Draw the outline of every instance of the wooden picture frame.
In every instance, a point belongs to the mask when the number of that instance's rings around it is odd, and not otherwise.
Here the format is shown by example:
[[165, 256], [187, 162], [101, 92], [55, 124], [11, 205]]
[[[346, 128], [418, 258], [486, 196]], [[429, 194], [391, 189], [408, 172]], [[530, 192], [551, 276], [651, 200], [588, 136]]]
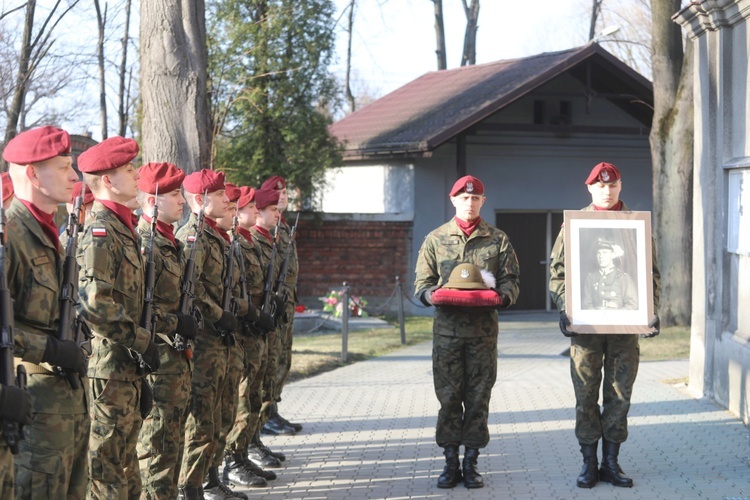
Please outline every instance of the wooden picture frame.
[[595, 211], [569, 211], [564, 211], [566, 313], [571, 322], [570, 330], [577, 333], [596, 334], [647, 334], [653, 331], [647, 326], [654, 314], [651, 221], [650, 212]]

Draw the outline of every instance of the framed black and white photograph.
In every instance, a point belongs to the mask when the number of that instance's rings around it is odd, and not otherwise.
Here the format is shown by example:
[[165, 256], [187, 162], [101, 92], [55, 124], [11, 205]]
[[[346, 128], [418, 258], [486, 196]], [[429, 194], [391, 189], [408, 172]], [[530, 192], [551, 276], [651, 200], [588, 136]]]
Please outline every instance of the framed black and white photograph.
[[648, 324], [653, 315], [653, 290], [651, 228], [650, 212], [590, 211], [564, 211], [565, 238], [566, 300], [566, 312], [571, 322], [570, 330], [579, 333], [621, 333], [646, 334], [652, 331]]

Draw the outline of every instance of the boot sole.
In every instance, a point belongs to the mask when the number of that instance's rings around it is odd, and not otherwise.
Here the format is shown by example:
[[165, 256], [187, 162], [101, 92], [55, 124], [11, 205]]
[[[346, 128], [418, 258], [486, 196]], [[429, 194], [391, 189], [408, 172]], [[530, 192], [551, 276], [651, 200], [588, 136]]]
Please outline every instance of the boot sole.
[[631, 482], [628, 484], [618, 484], [614, 482], [611, 478], [607, 477], [602, 477], [601, 472], [600, 474], [599, 481], [607, 483], [612, 485], [616, 487], [631, 488], [633, 487], [633, 483]]
[[471, 485], [464, 483], [464, 486], [468, 489], [474, 489], [483, 488], [484, 486], [484, 484], [471, 484]]

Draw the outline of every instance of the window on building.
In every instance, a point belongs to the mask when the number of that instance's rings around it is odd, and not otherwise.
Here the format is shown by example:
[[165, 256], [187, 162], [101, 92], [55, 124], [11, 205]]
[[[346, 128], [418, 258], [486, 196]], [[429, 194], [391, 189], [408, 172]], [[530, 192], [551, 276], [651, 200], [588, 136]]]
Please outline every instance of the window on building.
[[750, 169], [737, 169], [729, 172], [728, 213], [727, 246], [727, 250], [733, 253], [745, 255], [750, 255]]

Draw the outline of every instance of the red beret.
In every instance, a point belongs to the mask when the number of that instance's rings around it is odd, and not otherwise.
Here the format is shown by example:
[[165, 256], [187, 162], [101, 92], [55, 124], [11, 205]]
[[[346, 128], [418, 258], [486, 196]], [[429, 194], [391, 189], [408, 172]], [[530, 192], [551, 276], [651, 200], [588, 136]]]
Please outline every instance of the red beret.
[[622, 177], [621, 176], [619, 170], [615, 165], [605, 162], [601, 162], [593, 168], [585, 183], [585, 184], [590, 185], [600, 181], [606, 183], [614, 182]]
[[256, 191], [252, 187], [244, 186], [240, 188], [240, 196], [237, 203], [239, 209], [240, 209], [247, 205], [255, 200], [255, 195]]
[[137, 142], [133, 139], [115, 136], [105, 140], [82, 153], [78, 158], [78, 168], [81, 172], [88, 173], [97, 173], [121, 167], [129, 163], [137, 156], [139, 149]]
[[227, 182], [225, 185], [226, 195], [230, 202], [237, 202], [241, 194], [240, 189], [235, 184]]
[[12, 180], [8, 172], [1, 173], [2, 181], [2, 201], [4, 202], [14, 194], [14, 190]]
[[468, 175], [457, 180], [454, 184], [450, 192], [449, 196], [453, 197], [462, 192], [465, 192], [471, 194], [484, 195], [484, 185], [478, 178]]
[[22, 165], [39, 162], [58, 156], [66, 156], [71, 154], [70, 138], [68, 132], [52, 126], [44, 126], [20, 133], [8, 143], [3, 152], [3, 157], [7, 162]]
[[150, 194], [155, 194], [158, 184], [158, 192], [164, 194], [180, 188], [185, 177], [185, 173], [173, 164], [164, 162], [159, 163], [151, 162], [140, 167], [138, 171], [139, 176], [138, 185], [138, 189], [143, 192]]
[[255, 192], [256, 207], [261, 210], [271, 205], [277, 205], [279, 200], [279, 192], [274, 189], [262, 189]]
[[[81, 181], [79, 181], [74, 184], [72, 195], [71, 198], [71, 203], [74, 203], [76, 198], [81, 195], [84, 183]], [[94, 200], [94, 196], [90, 189], [87, 186], [86, 192], [84, 196], [83, 203], [85, 205], [92, 203]]]
[[203, 168], [202, 170], [192, 173], [186, 176], [183, 182], [183, 186], [186, 192], [197, 194], [203, 194], [206, 192], [214, 192], [220, 190], [225, 189], [225, 173]]
[[262, 183], [261, 190], [270, 189], [274, 189], [281, 190], [286, 188], [286, 183], [284, 178], [278, 175], [274, 175]]

